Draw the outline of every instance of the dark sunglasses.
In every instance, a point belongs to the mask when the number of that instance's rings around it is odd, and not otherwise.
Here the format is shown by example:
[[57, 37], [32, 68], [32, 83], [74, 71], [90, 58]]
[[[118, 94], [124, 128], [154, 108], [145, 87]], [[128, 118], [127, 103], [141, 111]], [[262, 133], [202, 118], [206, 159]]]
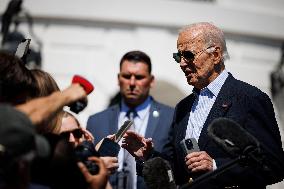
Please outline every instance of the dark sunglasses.
[[70, 137], [70, 133], [72, 133], [74, 137], [79, 139], [80, 138], [83, 136], [83, 131], [79, 128], [71, 131], [67, 131], [60, 133], [60, 137], [61, 136], [65, 138], [69, 138]]
[[178, 51], [177, 53], [173, 53], [173, 57], [177, 63], [180, 63], [182, 58], [183, 58], [187, 61], [191, 61], [194, 60], [195, 54], [193, 52], [189, 51]]
[[[178, 51], [177, 53], [173, 53], [173, 57], [177, 63], [180, 63], [182, 58], [183, 58], [187, 61], [190, 62], [188, 61], [193, 61], [195, 58], [195, 56], [205, 51], [210, 48], [211, 48], [215, 46], [210, 46], [206, 48], [205, 48], [200, 51], [196, 53], [194, 53], [190, 51]], [[214, 50], [216, 48], [213, 48], [213, 49]]]

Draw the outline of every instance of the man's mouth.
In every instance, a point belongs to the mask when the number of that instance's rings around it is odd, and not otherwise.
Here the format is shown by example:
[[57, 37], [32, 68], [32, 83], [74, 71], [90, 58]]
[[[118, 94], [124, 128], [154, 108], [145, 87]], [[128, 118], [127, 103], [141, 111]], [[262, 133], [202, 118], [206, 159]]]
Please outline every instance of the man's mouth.
[[192, 69], [191, 69], [188, 68], [184, 70], [184, 73], [186, 78], [191, 77], [193, 73], [194, 73]]
[[128, 90], [127, 93], [129, 95], [136, 95], [136, 94], [135, 90]]

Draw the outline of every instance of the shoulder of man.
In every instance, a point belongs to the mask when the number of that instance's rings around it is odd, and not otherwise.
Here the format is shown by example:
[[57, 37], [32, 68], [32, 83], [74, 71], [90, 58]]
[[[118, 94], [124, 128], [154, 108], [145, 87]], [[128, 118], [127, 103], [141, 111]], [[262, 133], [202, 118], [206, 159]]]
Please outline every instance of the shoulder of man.
[[89, 117], [87, 123], [87, 127], [94, 124], [91, 124], [96, 121], [98, 121], [102, 119], [105, 119], [106, 117], [110, 117], [109, 116], [112, 112], [117, 110], [118, 112], [119, 110], [119, 105], [117, 104], [115, 105], [114, 105], [110, 107], [109, 107], [106, 109], [94, 114], [90, 116]]
[[157, 107], [158, 108], [163, 109], [174, 110], [174, 108], [170, 106], [160, 102], [153, 99], [153, 105]]
[[232, 83], [233, 87], [238, 95], [240, 95], [253, 98], [261, 98], [270, 99], [268, 95], [257, 87], [245, 82], [240, 80], [234, 79]]

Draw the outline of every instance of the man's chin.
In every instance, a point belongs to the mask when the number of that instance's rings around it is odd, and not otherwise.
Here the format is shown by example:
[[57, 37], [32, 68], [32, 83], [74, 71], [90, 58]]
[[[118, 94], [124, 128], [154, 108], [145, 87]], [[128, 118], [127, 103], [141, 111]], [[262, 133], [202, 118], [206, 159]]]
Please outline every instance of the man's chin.
[[190, 85], [192, 85], [194, 82], [192, 77], [187, 77], [187, 83]]
[[137, 99], [139, 97], [137, 95], [133, 94], [130, 94], [126, 95], [126, 98], [129, 99]]
[[129, 96], [124, 99], [126, 103], [127, 104], [131, 106], [136, 106], [140, 104], [141, 104], [141, 103], [143, 100], [136, 96]]
[[138, 97], [134, 95], [129, 95], [125, 97], [125, 101], [130, 102], [134, 102], [138, 101]]
[[197, 81], [195, 79], [191, 78], [187, 78], [187, 83], [192, 86], [195, 86]]

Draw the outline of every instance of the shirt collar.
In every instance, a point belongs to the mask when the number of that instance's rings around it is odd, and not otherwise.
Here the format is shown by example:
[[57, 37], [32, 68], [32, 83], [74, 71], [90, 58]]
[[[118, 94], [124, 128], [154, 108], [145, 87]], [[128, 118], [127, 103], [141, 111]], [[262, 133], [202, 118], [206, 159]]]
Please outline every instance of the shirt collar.
[[[152, 97], [148, 96], [146, 100], [143, 103], [133, 109], [137, 112], [139, 118], [143, 118], [146, 114], [148, 110], [150, 107], [152, 101]], [[130, 108], [125, 104], [124, 100], [122, 100], [121, 103], [121, 113], [125, 114], [126, 117], [126, 114]]]
[[198, 97], [200, 93], [200, 90], [196, 88], [193, 88], [192, 92], [196, 98], [197, 97]]
[[208, 91], [212, 93], [216, 98], [217, 96], [229, 74], [228, 73], [226, 69], [224, 69], [218, 77], [214, 80], [206, 87], [201, 90], [201, 91], [195, 88], [192, 90], [194, 91], [192, 91], [195, 96], [199, 96], [200, 92], [202, 93], [204, 91]]
[[221, 88], [223, 85], [228, 76], [228, 72], [225, 70], [223, 70], [220, 75], [207, 86], [207, 87], [214, 95], [215, 96], [217, 97], [218, 94], [221, 89]]

